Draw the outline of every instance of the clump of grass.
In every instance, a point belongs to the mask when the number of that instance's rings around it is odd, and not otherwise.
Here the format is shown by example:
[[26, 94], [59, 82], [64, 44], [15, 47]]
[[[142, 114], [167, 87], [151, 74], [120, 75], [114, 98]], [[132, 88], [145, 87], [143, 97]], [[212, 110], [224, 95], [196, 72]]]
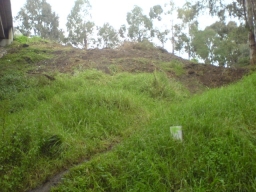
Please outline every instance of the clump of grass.
[[169, 72], [173, 72], [178, 76], [179, 76], [185, 73], [185, 70], [183, 68], [184, 64], [176, 60], [172, 60], [171, 62], [164, 62], [159, 65], [164, 69], [164, 70]]
[[63, 142], [63, 138], [62, 140], [61, 136], [54, 134], [55, 135], [48, 136], [43, 139], [40, 145], [40, 150], [41, 154], [50, 157], [54, 157], [58, 156], [61, 152], [61, 147]]
[[142, 73], [134, 75], [127, 73], [122, 73], [117, 75], [115, 80], [114, 86], [134, 92], [138, 94], [142, 94], [148, 97], [161, 100], [161, 99], [171, 101], [178, 100], [189, 97], [189, 92], [179, 83], [174, 80], [170, 80], [166, 75], [165, 73], [157, 72], [151, 73], [153, 74]]
[[14, 43], [18, 42], [20, 44], [37, 43], [40, 42], [50, 42], [47, 40], [43, 39], [40, 37], [35, 36], [33, 37], [23, 36], [19, 36], [14, 38]]

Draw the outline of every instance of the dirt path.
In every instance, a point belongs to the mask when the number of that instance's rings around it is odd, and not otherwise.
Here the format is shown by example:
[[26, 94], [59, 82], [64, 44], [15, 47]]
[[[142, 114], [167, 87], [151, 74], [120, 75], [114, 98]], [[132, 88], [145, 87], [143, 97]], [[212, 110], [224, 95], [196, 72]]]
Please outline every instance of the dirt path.
[[39, 187], [29, 191], [27, 192], [50, 192], [50, 189], [55, 186], [59, 184], [61, 181], [61, 180], [66, 173], [68, 173], [69, 170], [66, 170], [56, 175], [50, 179], [46, 181], [43, 185], [39, 186]]

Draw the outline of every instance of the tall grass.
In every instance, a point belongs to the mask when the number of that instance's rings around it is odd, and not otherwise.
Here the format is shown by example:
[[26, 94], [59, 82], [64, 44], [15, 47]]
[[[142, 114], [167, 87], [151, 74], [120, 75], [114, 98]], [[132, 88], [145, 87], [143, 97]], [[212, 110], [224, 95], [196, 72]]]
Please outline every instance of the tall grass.
[[22, 191], [37, 185], [51, 175], [66, 167], [73, 163], [79, 162], [101, 152], [109, 150], [112, 146], [128, 137], [138, 130], [142, 129], [150, 120], [151, 116], [154, 116], [155, 110], [151, 111], [153, 106], [160, 105], [162, 101], [175, 101], [181, 95], [187, 98], [187, 93], [182, 91], [184, 87], [169, 83], [163, 74], [139, 74], [135, 75], [127, 74], [111, 76], [93, 70], [81, 73], [77, 72], [73, 76], [67, 75], [58, 75], [55, 82], [37, 79], [32, 80], [29, 87], [17, 93], [14, 98], [0, 101], [1, 106], [0, 127], [0, 188], [4, 191]]
[[[90, 161], [72, 169], [70, 173], [65, 177], [62, 184], [51, 191], [54, 191], [143, 191], [237, 191], [256, 191], [256, 166], [255, 162], [256, 154], [255, 148], [256, 142], [255, 136], [256, 120], [256, 102], [256, 95], [254, 94], [256, 86], [256, 73], [234, 85], [218, 89], [211, 90], [182, 103], [170, 105], [162, 103], [154, 109], [155, 114], [147, 124], [128, 139], [119, 145], [111, 152], [97, 156]], [[176, 141], [171, 137], [169, 127], [173, 125], [183, 125], [184, 141]]]

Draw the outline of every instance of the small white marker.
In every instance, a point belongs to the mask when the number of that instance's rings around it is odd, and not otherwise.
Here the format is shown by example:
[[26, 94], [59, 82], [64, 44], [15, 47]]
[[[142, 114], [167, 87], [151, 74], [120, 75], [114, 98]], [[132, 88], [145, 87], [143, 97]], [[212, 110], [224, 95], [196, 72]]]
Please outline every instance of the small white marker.
[[182, 133], [182, 126], [171, 126], [170, 129], [171, 135], [174, 139], [182, 141], [183, 140]]

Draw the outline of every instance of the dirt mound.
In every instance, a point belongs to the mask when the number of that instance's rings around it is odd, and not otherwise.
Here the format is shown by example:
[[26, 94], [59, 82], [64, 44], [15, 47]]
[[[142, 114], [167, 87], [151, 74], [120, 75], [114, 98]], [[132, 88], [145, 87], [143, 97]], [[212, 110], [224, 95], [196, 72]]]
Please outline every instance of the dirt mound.
[[[63, 73], [73, 73], [75, 69], [80, 70], [95, 68], [109, 74], [113, 74], [119, 72], [130, 72], [134, 73], [141, 72], [148, 72], [150, 73], [156, 70], [165, 71], [170, 78], [175, 78], [187, 86], [192, 93], [198, 92], [204, 87], [212, 88], [217, 87], [231, 83], [240, 79], [250, 71], [242, 68], [231, 68], [217, 67], [212, 65], [198, 64], [191, 63], [191, 62], [168, 52], [164, 49], [155, 47], [149, 44], [126, 43], [116, 49], [96, 49], [86, 50], [76, 49], [71, 47], [59, 46], [53, 51], [54, 57], [51, 59], [39, 62], [36, 70], [31, 71], [31, 73], [37, 73], [57, 71]], [[160, 64], [164, 62], [171, 62], [175, 61], [183, 64], [184, 73], [180, 75], [175, 74], [174, 72], [165, 70]]]
[[192, 93], [197, 91], [195, 86], [198, 84], [194, 81], [196, 81], [204, 86], [208, 88], [213, 88], [218, 87], [229, 84], [233, 82], [235, 82], [242, 78], [243, 76], [249, 73], [249, 70], [244, 68], [229, 68], [213, 66], [214, 65], [196, 64], [191, 63], [189, 64], [185, 64], [184, 68], [186, 71], [186, 73], [178, 78], [181, 81], [188, 85], [188, 87]]

